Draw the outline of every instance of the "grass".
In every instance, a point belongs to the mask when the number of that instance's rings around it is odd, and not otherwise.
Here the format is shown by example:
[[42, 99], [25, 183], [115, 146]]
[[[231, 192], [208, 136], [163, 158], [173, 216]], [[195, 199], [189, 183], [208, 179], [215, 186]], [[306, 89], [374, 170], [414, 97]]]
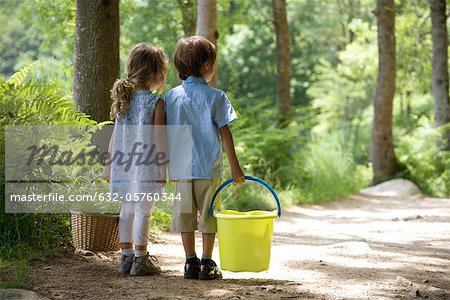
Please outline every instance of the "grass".
[[337, 138], [330, 137], [315, 140], [311, 143], [305, 152], [303, 152], [300, 159], [303, 165], [303, 172], [299, 177], [298, 185], [300, 194], [298, 199], [293, 203], [320, 203], [345, 198], [369, 185], [372, 176], [370, 166], [356, 165], [352, 155]]
[[26, 288], [28, 281], [27, 270], [28, 264], [27, 266], [27, 261], [21, 260], [14, 260], [10, 261], [0, 261], [0, 288], [4, 289], [9, 288]]

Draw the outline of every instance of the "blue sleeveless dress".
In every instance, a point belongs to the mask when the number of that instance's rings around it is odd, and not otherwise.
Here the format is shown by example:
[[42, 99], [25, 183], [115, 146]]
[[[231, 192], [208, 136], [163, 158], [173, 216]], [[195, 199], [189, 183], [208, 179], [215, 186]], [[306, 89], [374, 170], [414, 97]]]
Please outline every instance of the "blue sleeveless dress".
[[115, 125], [115, 134], [112, 149], [112, 155], [110, 187], [111, 197], [120, 200], [137, 201], [137, 194], [141, 198], [140, 193], [155, 193], [159, 192], [159, 184], [155, 182], [158, 178], [158, 167], [152, 162], [155, 156], [156, 151], [153, 132], [154, 116], [155, 107], [160, 95], [156, 95], [147, 90], [134, 90], [128, 109], [125, 115], [117, 115]]

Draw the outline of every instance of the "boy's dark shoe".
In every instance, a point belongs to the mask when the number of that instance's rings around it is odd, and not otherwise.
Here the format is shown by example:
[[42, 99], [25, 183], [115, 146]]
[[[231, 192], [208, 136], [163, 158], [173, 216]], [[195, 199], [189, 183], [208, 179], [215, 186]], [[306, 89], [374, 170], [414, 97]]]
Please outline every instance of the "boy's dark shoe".
[[200, 270], [198, 278], [200, 280], [209, 280], [220, 279], [222, 278], [222, 274], [220, 270], [217, 266], [215, 262], [213, 260], [207, 259], [209, 260], [202, 261], [200, 265]]
[[200, 266], [200, 258], [199, 260], [196, 256], [195, 258], [189, 259], [187, 259], [184, 268], [184, 278], [187, 279], [197, 279], [199, 278]]

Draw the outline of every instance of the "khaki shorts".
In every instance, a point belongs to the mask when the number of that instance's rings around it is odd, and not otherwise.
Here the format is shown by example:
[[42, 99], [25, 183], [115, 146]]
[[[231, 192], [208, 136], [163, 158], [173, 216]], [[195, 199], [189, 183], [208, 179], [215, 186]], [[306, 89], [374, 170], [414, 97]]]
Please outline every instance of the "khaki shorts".
[[[172, 231], [179, 232], [192, 232], [198, 229], [201, 233], [213, 233], [217, 232], [217, 226], [216, 217], [209, 217], [209, 210], [213, 194], [220, 185], [222, 179], [192, 179], [194, 180], [178, 181], [176, 183], [176, 194], [180, 193], [181, 201], [174, 201], [172, 212]], [[220, 208], [220, 197], [218, 196], [213, 205]]]

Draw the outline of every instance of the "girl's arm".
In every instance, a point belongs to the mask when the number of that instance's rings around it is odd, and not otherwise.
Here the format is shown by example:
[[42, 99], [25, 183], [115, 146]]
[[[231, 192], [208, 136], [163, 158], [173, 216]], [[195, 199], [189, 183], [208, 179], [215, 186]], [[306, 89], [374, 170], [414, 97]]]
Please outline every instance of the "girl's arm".
[[[165, 161], [168, 159], [167, 154], [166, 147], [165, 126], [164, 128], [165, 122], [165, 118], [164, 101], [161, 99], [159, 99], [156, 105], [154, 118], [154, 122], [155, 128], [154, 133], [156, 148], [156, 153], [163, 153], [166, 157], [161, 161]], [[162, 185], [166, 182], [166, 164], [162, 164], [164, 165], [159, 166], [159, 178], [158, 182]]]
[[233, 139], [232, 134], [227, 124], [219, 129], [220, 134], [222, 139], [225, 150], [226, 151], [231, 168], [232, 178], [235, 183], [242, 183], [245, 181], [244, 174], [239, 164], [235, 151], [234, 143]]
[[111, 164], [112, 146], [114, 141], [115, 133], [115, 125], [110, 139], [108, 150], [108, 152], [110, 156], [109, 162], [103, 166], [102, 178], [105, 180], [110, 180], [111, 170]]

